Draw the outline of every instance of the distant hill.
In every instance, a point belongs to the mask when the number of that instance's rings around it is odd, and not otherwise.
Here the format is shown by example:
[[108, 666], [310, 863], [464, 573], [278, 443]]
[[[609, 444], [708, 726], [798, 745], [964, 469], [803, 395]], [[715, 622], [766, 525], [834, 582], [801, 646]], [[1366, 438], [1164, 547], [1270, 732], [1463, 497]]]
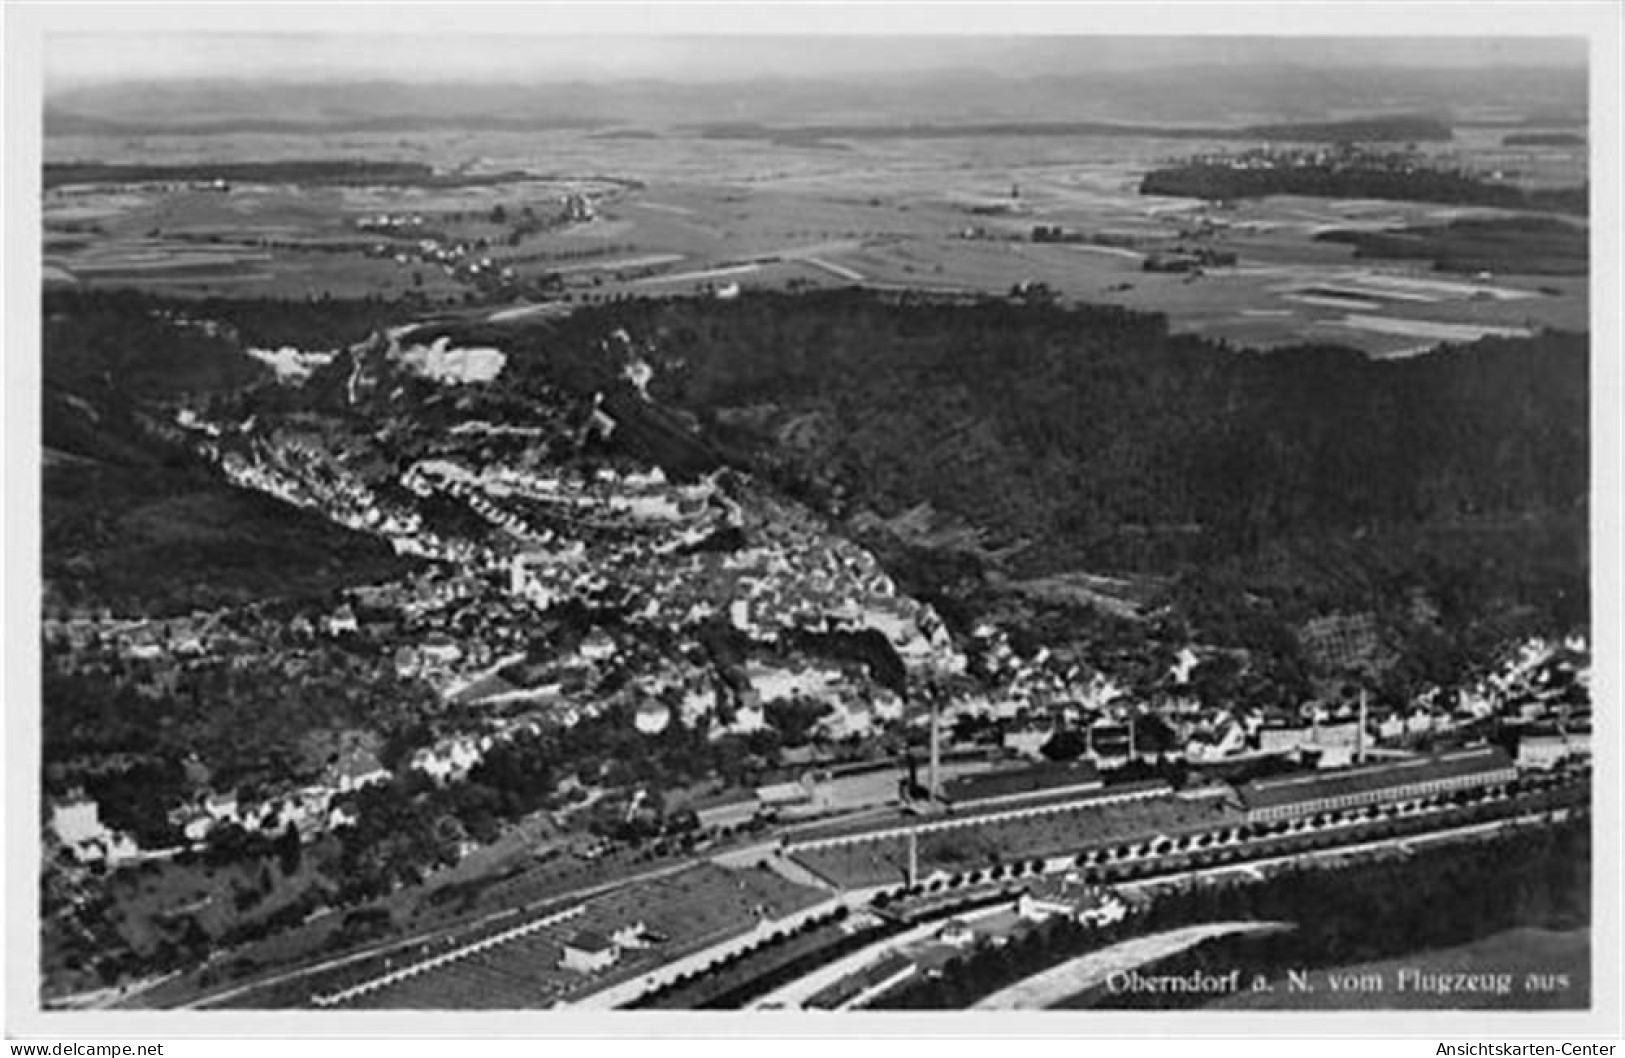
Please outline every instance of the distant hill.
[[870, 125], [1027, 123], [1038, 113], [1047, 121], [1177, 125], [1321, 124], [1351, 113], [1468, 113], [1477, 108], [1498, 107], [1585, 120], [1587, 88], [1583, 69], [1428, 70], [1411, 67], [1325, 68], [1303, 65], [1231, 65], [1215, 64], [1145, 69], [1104, 68], [1028, 77], [959, 70], [842, 80], [773, 78], [713, 83], [647, 81], [522, 83], [404, 83], [387, 81], [263, 82], [222, 80], [107, 84], [55, 92], [46, 99], [45, 135], [333, 131], [528, 130], [626, 125], [655, 129], [729, 121], [777, 125], [866, 123]]
[[482, 174], [440, 174], [424, 163], [340, 158], [336, 159], [292, 159], [266, 162], [236, 161], [165, 164], [108, 164], [92, 162], [47, 162], [43, 168], [43, 187], [49, 188], [72, 184], [257, 182], [333, 186], [366, 185], [453, 186], [489, 185], [529, 179], [529, 174], [518, 172]]
[[1584, 147], [1587, 141], [1584, 134], [1571, 132], [1531, 132], [1507, 134], [1503, 137], [1502, 144], [1508, 147], [1525, 146], [1548, 147]]
[[712, 139], [763, 139], [792, 144], [847, 139], [925, 139], [959, 137], [1024, 137], [1079, 136], [1294, 142], [1439, 142], [1453, 139], [1450, 125], [1434, 117], [1414, 115], [1388, 115], [1329, 122], [1202, 126], [1157, 125], [1104, 122], [1035, 122], [823, 125], [786, 127], [741, 123], [705, 125], [698, 131]]

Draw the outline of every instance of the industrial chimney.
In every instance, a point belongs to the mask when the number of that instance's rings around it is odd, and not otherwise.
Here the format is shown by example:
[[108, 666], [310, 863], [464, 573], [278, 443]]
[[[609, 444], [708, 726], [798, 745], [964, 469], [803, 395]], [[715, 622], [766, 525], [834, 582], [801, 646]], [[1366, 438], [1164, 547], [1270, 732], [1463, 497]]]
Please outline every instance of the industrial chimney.
[[940, 699], [934, 692], [931, 696], [931, 711], [929, 782], [928, 796], [933, 803], [939, 795], [940, 751]]
[[1361, 691], [1356, 742], [1355, 759], [1356, 763], [1365, 763], [1365, 745], [1368, 714], [1367, 697], [1367, 690], [1362, 687]]

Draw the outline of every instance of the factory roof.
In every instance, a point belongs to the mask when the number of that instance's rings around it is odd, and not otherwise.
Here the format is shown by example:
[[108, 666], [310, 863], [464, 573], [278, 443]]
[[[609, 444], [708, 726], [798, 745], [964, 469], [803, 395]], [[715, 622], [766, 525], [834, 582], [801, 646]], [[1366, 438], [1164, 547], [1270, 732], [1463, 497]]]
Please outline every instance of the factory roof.
[[810, 799], [810, 793], [806, 786], [798, 782], [782, 782], [756, 788], [756, 798], [764, 804], [798, 803]]
[[998, 770], [961, 776], [946, 782], [942, 789], [943, 797], [951, 803], [967, 804], [994, 799], [1018, 800], [1050, 794], [1072, 787], [1097, 787], [1102, 784], [1098, 771], [1092, 762], [1085, 761], [1069, 764], [1052, 764], [1008, 770]]
[[1483, 747], [1329, 772], [1284, 776], [1251, 782], [1239, 788], [1242, 798], [1248, 809], [1280, 806], [1294, 803], [1361, 794], [1391, 788], [1402, 788], [1422, 783], [1483, 773], [1487, 774], [1513, 768], [1512, 761], [1500, 747]]

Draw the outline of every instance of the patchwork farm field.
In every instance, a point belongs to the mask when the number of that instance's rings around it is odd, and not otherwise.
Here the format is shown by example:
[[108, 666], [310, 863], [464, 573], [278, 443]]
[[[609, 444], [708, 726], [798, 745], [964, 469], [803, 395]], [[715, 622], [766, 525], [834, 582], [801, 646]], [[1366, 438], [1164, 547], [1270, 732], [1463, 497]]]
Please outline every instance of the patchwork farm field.
[[[873, 287], [1003, 295], [1023, 283], [1069, 299], [1165, 312], [1173, 327], [1264, 349], [1309, 341], [1351, 345], [1383, 357], [1419, 352], [1441, 341], [1587, 326], [1589, 307], [1584, 276], [1437, 273], [1428, 259], [1356, 258], [1356, 245], [1322, 239], [1330, 231], [1369, 235], [1467, 220], [1495, 222], [1498, 212], [1402, 202], [1274, 197], [1230, 204], [1140, 195], [1139, 179], [1150, 167], [1221, 143], [1100, 136], [871, 137], [796, 145], [764, 139], [714, 139], [680, 129], [620, 136], [592, 132], [351, 134], [321, 147], [357, 157], [428, 164], [445, 174], [527, 174], [497, 183], [321, 187], [245, 185], [228, 190], [104, 185], [52, 188], [44, 204], [47, 279], [58, 283], [147, 287], [173, 294], [243, 293], [278, 296], [414, 296], [436, 305], [479, 303], [495, 321], [522, 318], [530, 304], [726, 292], [727, 288]], [[52, 160], [87, 156], [128, 163], [310, 157], [312, 145], [298, 136], [237, 135], [206, 138], [152, 136], [111, 144], [74, 136], [48, 144]], [[1517, 165], [1532, 181], [1558, 184], [1584, 178], [1584, 152], [1570, 147], [1506, 147], [1480, 131], [1432, 149], [1446, 164]], [[507, 274], [518, 295], [500, 296], [439, 260], [420, 260], [414, 244], [422, 237], [467, 247], [467, 260]], [[1181, 272], [1147, 272], [1148, 257], [1193, 249], [1234, 256], [1234, 263]], [[592, 217], [551, 222], [571, 194], [593, 202]], [[1073, 241], [1036, 244], [1031, 233], [1039, 225], [1064, 229]], [[383, 233], [366, 225], [381, 215], [411, 222]]]

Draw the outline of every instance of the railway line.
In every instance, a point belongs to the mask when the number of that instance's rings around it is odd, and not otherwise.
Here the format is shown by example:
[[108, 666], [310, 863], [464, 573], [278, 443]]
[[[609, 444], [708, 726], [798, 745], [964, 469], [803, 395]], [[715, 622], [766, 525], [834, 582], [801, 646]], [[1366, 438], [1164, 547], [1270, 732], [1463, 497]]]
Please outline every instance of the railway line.
[[[1098, 836], [1080, 831], [1070, 849], [1046, 848], [1004, 872], [964, 870], [955, 876], [938, 868], [922, 879], [869, 880], [864, 884], [833, 879], [819, 888], [855, 908], [869, 907], [877, 896], [923, 891], [926, 879], [943, 889], [961, 885], [968, 895], [979, 883], [1001, 881], [1028, 866], [1042, 873], [1080, 869], [1104, 882], [1128, 890], [1148, 890], [1236, 873], [1253, 874], [1298, 863], [1408, 851], [1416, 845], [1466, 839], [1514, 826], [1567, 818], [1588, 788], [1584, 775], [1550, 777], [1534, 788], [1499, 786], [1485, 789], [1471, 804], [1444, 795], [1427, 802], [1371, 806], [1354, 806], [1273, 825], [1247, 826], [1241, 818], [1213, 818], [1204, 830], [1176, 836], [1159, 832], [1117, 835], [1105, 846]], [[381, 941], [345, 955], [209, 991], [177, 1005], [183, 1009], [255, 1006], [276, 991], [309, 992], [302, 1006], [369, 991], [363, 983], [386, 977], [413, 978], [456, 966], [448, 956], [562, 911], [707, 864], [730, 870], [753, 869], [725, 852], [708, 857], [682, 860], [647, 871], [548, 896], [517, 909], [505, 909], [403, 938]], [[709, 953], [738, 948], [739, 936], [719, 935], [708, 949], [683, 952], [683, 964], [705, 967]], [[956, 827], [997, 827], [1010, 824], [1000, 812], [985, 819], [956, 819]], [[748, 927], [752, 935], [770, 935], [776, 923], [763, 919]], [[589, 1002], [599, 989], [588, 983], [570, 1002]], [[363, 969], [369, 961], [389, 960], [373, 973], [345, 974]], [[662, 976], [658, 965], [641, 975], [652, 982]], [[140, 996], [131, 996], [128, 1005], [144, 1005]], [[617, 995], [627, 991], [624, 980], [616, 986]], [[1399, 832], [1372, 836], [1384, 828]]]

